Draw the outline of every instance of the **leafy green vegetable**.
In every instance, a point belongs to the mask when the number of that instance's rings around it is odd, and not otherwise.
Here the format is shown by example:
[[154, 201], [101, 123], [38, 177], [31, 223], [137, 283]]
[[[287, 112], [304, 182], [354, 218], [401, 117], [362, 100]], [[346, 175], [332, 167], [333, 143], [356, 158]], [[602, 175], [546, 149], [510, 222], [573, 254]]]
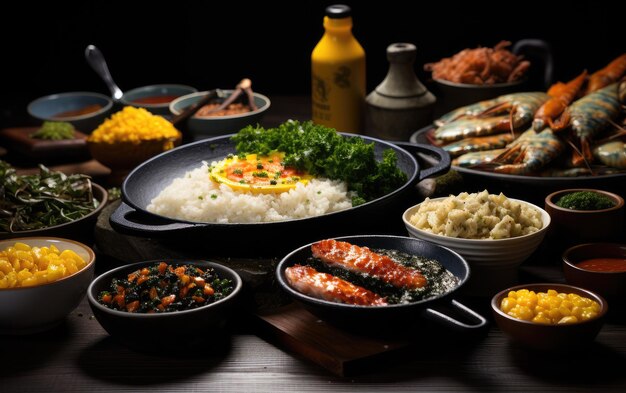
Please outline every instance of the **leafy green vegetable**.
[[99, 203], [93, 196], [90, 177], [86, 175], [76, 174], [68, 176], [60, 172], [51, 171], [43, 165], [39, 165], [40, 173], [32, 175], [17, 175], [14, 168], [7, 163], [0, 160], [0, 231], [16, 232], [53, 226], [72, 221], [80, 218], [95, 210]]
[[590, 191], [579, 191], [570, 193], [563, 196], [556, 202], [556, 205], [565, 208], [575, 210], [600, 210], [609, 208], [615, 206], [615, 202], [610, 198], [603, 194]]
[[73, 139], [75, 130], [72, 124], [67, 122], [44, 121], [42, 127], [30, 135], [31, 138], [51, 140], [56, 140]]
[[348, 184], [348, 188], [359, 195], [352, 200], [355, 206], [385, 195], [399, 187], [406, 182], [408, 176], [397, 167], [397, 158], [395, 152], [390, 149], [385, 150], [381, 161], [377, 162], [374, 153], [374, 144], [365, 142], [361, 137], [344, 137], [331, 128], [309, 122], [299, 122], [290, 120], [274, 128], [265, 129], [261, 127], [248, 126], [232, 137], [239, 155], [244, 155], [253, 153], [266, 155], [273, 151], [285, 152], [285, 164], [313, 174], [344, 181]]

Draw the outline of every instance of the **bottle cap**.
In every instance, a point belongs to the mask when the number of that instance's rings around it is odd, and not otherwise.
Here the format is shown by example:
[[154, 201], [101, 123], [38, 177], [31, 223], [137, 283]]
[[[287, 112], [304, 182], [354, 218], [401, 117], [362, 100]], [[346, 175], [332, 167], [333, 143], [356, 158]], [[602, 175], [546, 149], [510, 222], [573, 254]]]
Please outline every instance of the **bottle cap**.
[[338, 19], [345, 18], [351, 16], [351, 9], [349, 6], [342, 4], [335, 4], [337, 5], [332, 5], [327, 7], [325, 11], [328, 18], [334, 19]]

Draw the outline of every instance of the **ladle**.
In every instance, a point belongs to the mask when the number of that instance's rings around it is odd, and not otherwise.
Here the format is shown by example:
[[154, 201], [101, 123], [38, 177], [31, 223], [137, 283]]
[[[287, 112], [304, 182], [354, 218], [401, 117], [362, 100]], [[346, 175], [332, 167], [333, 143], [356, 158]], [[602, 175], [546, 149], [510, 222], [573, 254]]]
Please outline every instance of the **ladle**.
[[85, 51], [85, 57], [88, 63], [103, 80], [111, 92], [113, 100], [118, 101], [122, 98], [123, 92], [115, 83], [112, 78], [102, 52], [94, 45], [88, 45]]

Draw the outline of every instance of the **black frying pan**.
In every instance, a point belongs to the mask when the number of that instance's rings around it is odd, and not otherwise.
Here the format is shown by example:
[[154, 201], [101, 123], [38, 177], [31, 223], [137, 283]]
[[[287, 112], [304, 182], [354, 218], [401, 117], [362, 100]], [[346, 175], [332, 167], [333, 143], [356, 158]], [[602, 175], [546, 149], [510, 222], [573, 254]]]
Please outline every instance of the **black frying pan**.
[[[316, 217], [269, 223], [218, 224], [214, 223], [201, 223], [169, 218], [150, 213], [146, 209], [151, 200], [175, 179], [200, 166], [202, 160], [210, 162], [223, 159], [229, 154], [236, 153], [235, 144], [231, 140], [232, 135], [221, 136], [184, 145], [161, 154], [141, 164], [128, 175], [122, 186], [122, 204], [111, 216], [110, 221], [113, 228], [122, 233], [138, 236], [176, 238], [189, 241], [201, 239], [202, 242], [219, 243], [221, 248], [233, 246], [239, 250], [248, 247], [258, 251], [262, 248], [275, 251], [277, 246], [288, 246], [290, 238], [299, 242], [289, 247], [320, 236], [336, 236], [350, 232], [356, 227], [365, 228], [377, 225], [381, 218], [388, 218], [389, 208], [401, 209], [403, 200], [412, 192], [415, 185], [421, 180], [447, 172], [451, 163], [448, 156], [442, 149], [433, 146], [403, 143], [402, 147], [371, 137], [342, 134], [346, 137], [359, 137], [374, 144], [376, 159], [381, 160], [384, 149], [394, 149], [398, 158], [397, 166], [407, 175], [408, 180], [396, 190], [384, 196], [353, 208]], [[414, 155], [404, 148], [437, 157], [438, 163], [431, 167], [422, 170]], [[396, 221], [401, 224], [401, 211]], [[381, 228], [377, 228], [377, 233], [386, 232]]]
[[[277, 269], [277, 278], [280, 286], [285, 292], [322, 320], [343, 328], [369, 332], [384, 330], [401, 331], [403, 327], [415, 326], [422, 317], [455, 329], [466, 330], [475, 330], [486, 326], [487, 322], [485, 318], [452, 298], [456, 292], [467, 282], [470, 272], [468, 263], [457, 253], [445, 247], [418, 239], [398, 236], [375, 235], [343, 236], [336, 239], [360, 246], [364, 246], [374, 249], [391, 249], [414, 255], [419, 255], [438, 260], [443, 266], [459, 279], [457, 286], [443, 295], [405, 304], [397, 304], [385, 306], [361, 306], [338, 303], [314, 298], [296, 291], [286, 282], [285, 269], [296, 264], [306, 264], [307, 259], [312, 256], [310, 244], [300, 247], [290, 253], [279, 262]], [[438, 305], [449, 305], [469, 322], [461, 321], [433, 308]]]

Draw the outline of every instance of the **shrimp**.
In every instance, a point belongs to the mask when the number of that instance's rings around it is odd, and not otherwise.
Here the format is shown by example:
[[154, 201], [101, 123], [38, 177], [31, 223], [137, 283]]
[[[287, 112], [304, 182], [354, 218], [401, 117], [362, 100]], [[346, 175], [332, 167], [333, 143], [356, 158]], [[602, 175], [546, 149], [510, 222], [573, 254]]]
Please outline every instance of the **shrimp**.
[[620, 169], [626, 169], [626, 143], [619, 140], [615, 140], [596, 146], [593, 150], [594, 157], [607, 166]]
[[579, 76], [565, 84], [560, 82], [551, 86], [548, 92], [550, 99], [543, 103], [534, 115], [533, 128], [536, 131], [540, 131], [548, 125], [552, 130], [557, 131], [564, 129], [568, 125], [570, 118], [567, 109], [569, 105], [573, 102], [584, 83], [587, 76], [587, 72], [585, 69]]
[[573, 166], [581, 166], [585, 160], [591, 163], [593, 156], [590, 146], [594, 136], [604, 129], [612, 122], [616, 120], [620, 112], [620, 105], [618, 100], [617, 83], [608, 86], [583, 97], [570, 105], [569, 110], [571, 118], [570, 125], [575, 138], [580, 144], [582, 156], [576, 154], [572, 159]]
[[[487, 102], [496, 104], [478, 113], [470, 115], [478, 108], [484, 108], [487, 104], [479, 103], [453, 111], [441, 118], [452, 119], [454, 115], [458, 119], [447, 123], [437, 129], [434, 134], [435, 138], [444, 141], [453, 141], [469, 137], [489, 135], [508, 130], [512, 131], [523, 128], [532, 121], [534, 114], [543, 103], [549, 99], [548, 94], [541, 92], [527, 92], [505, 95]], [[490, 115], [508, 113], [500, 116], [490, 117]]]
[[495, 149], [504, 147], [509, 143], [513, 141], [514, 137], [511, 133], [501, 133], [501, 134], [479, 137], [466, 138], [456, 142], [443, 146], [443, 149], [449, 153], [451, 157], [455, 157], [467, 153], [471, 152]]
[[605, 67], [598, 71], [597, 71], [590, 76], [585, 94], [587, 95], [616, 82], [626, 73], [626, 52], [612, 61]]
[[460, 167], [472, 167], [481, 166], [490, 163], [494, 159], [499, 156], [507, 150], [503, 148], [504, 149], [498, 149], [466, 153], [452, 160], [452, 165]]
[[522, 175], [537, 172], [551, 162], [558, 158], [565, 149], [565, 144], [553, 133], [551, 129], [546, 129], [539, 133], [525, 138], [517, 143], [512, 147], [507, 148], [504, 153], [494, 159], [491, 164], [499, 164], [493, 170], [494, 172], [501, 173]]

